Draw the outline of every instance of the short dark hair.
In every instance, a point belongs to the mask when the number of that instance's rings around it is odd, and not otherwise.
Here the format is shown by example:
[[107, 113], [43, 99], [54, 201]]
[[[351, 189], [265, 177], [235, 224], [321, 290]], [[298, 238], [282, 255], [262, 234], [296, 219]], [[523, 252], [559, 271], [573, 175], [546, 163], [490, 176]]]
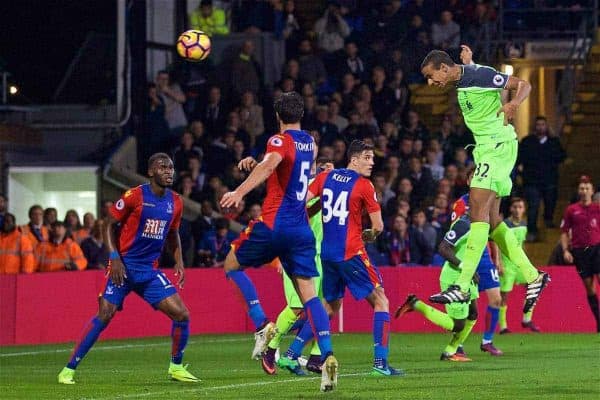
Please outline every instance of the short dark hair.
[[298, 92], [293, 91], [282, 93], [274, 102], [274, 108], [280, 119], [284, 124], [299, 123], [304, 115], [304, 102], [302, 97]]
[[148, 168], [151, 168], [155, 162], [162, 159], [169, 160], [171, 160], [170, 159], [169, 155], [165, 153], [159, 152], [160, 153], [156, 153], [149, 157], [148, 162]]
[[65, 227], [65, 223], [63, 221], [57, 220], [55, 221], [50, 224], [51, 228], [55, 228], [60, 226]]
[[449, 54], [444, 51], [438, 50], [431, 50], [426, 56], [423, 61], [421, 65], [421, 70], [431, 63], [434, 69], [439, 69], [442, 63], [447, 65], [451, 67], [455, 65], [454, 61], [452, 59]]
[[35, 211], [37, 209], [41, 210], [43, 212], [44, 210], [41, 205], [36, 204], [34, 205], [33, 205], [29, 208], [28, 213], [29, 218], [31, 218], [33, 211]]
[[519, 197], [515, 197], [511, 198], [510, 202], [510, 206], [512, 206], [514, 203], [521, 202], [525, 203], [524, 199]]
[[373, 151], [375, 147], [369, 144], [368, 144], [361, 140], [354, 140], [350, 145], [348, 148], [347, 155], [348, 161], [350, 161], [352, 157], [361, 155], [364, 151]]
[[333, 159], [332, 161], [330, 158], [322, 156], [320, 156], [315, 160], [316, 165], [328, 163], [333, 163]]
[[225, 229], [229, 229], [230, 225], [230, 223], [228, 219], [224, 218], [220, 218], [215, 221], [215, 228], [216, 230]]
[[545, 116], [539, 115], [537, 116], [536, 116], [535, 120], [536, 122], [540, 120], [545, 121], [547, 121], [547, 118]]

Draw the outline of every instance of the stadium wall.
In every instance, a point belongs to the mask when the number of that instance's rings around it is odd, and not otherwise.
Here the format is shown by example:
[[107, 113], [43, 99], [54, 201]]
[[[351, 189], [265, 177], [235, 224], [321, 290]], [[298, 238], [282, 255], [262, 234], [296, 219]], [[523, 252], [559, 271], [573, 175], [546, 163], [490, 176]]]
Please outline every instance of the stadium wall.
[[[30, 275], [0, 276], [0, 345], [56, 343], [74, 341], [80, 333], [84, 325], [96, 311], [98, 295], [104, 288], [105, 278], [101, 270], [80, 272], [42, 273]], [[247, 317], [236, 289], [228, 282], [221, 269], [188, 269], [186, 275], [186, 284], [181, 293], [191, 313], [192, 334], [211, 333], [240, 333], [253, 331], [252, 323]], [[544, 332], [594, 332], [594, 325], [586, 303], [583, 287], [574, 267], [546, 267], [552, 276], [552, 281], [534, 313], [534, 319]], [[107, 339], [170, 335], [170, 326], [167, 317], [155, 311], [134, 294], [126, 299], [123, 312], [119, 313], [101, 337]], [[392, 268], [381, 268], [392, 311], [403, 302], [408, 293], [414, 293], [424, 298], [438, 290], [439, 269], [430, 267]], [[271, 268], [248, 271], [257, 286], [266, 314], [274, 318], [284, 305], [281, 277]], [[343, 328], [345, 332], [371, 332], [373, 312], [365, 302], [358, 302], [347, 296], [343, 313]], [[399, 320], [392, 321], [392, 331], [397, 332], [443, 332], [416, 313], [411, 313]], [[512, 295], [509, 307], [509, 326], [516, 331], [521, 331], [520, 320], [524, 290], [519, 286]], [[486, 299], [480, 300], [480, 320], [475, 329], [481, 331], [484, 325]], [[332, 328], [336, 332], [341, 326], [336, 318]], [[166, 270], [168, 276], [175, 282], [172, 271]]]

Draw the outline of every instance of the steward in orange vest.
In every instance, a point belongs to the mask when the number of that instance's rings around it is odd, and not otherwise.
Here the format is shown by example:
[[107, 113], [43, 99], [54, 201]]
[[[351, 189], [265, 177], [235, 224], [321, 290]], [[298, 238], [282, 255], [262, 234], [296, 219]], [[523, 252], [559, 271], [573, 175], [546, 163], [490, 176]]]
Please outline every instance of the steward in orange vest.
[[7, 274], [30, 273], [35, 272], [36, 266], [36, 260], [33, 251], [33, 246], [29, 238], [25, 235], [17, 228], [15, 216], [7, 212], [4, 217], [2, 228], [0, 232], [0, 274]]
[[35, 252], [38, 264], [38, 272], [47, 272], [76, 270], [82, 270], [86, 268], [87, 262], [79, 245], [71, 239], [66, 237], [66, 228], [63, 222], [59, 221], [55, 221], [51, 226], [50, 237], [50, 241], [41, 243], [36, 247]]

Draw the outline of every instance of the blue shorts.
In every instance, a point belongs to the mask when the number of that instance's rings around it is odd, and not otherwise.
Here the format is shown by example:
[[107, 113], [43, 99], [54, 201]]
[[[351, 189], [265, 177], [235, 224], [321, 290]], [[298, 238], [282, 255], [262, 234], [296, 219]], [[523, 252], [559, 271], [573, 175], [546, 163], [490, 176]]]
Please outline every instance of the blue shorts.
[[319, 276], [315, 262], [316, 251], [314, 235], [310, 229], [308, 222], [305, 226], [293, 227], [288, 227], [284, 229], [272, 230], [263, 222], [259, 220], [253, 220], [246, 229], [232, 244], [236, 257], [242, 267], [260, 267], [270, 262], [278, 256], [286, 273], [290, 276], [315, 277]]
[[360, 300], [366, 298], [376, 287], [383, 287], [383, 283], [382, 278], [376, 266], [372, 265], [366, 255], [357, 255], [345, 261], [338, 262], [322, 260], [323, 272], [323, 292], [325, 300], [329, 302], [343, 298], [346, 286], [348, 288], [355, 299]]
[[487, 290], [487, 289], [498, 288], [500, 287], [500, 282], [499, 275], [498, 271], [496, 267], [493, 263], [489, 262], [482, 261], [477, 268], [477, 272], [479, 276], [478, 290], [481, 292]]
[[110, 303], [116, 305], [121, 309], [125, 298], [132, 290], [156, 309], [159, 303], [164, 299], [176, 294], [177, 290], [164, 273], [156, 269], [148, 280], [136, 280], [129, 276], [124, 280], [124, 284], [120, 287], [115, 286], [109, 277], [104, 291], [101, 296]]

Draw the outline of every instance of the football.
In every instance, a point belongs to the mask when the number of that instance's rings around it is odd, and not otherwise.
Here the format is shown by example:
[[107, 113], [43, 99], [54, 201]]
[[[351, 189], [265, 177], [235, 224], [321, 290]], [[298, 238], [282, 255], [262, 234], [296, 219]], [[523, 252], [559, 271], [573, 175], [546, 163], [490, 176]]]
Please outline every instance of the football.
[[188, 61], [195, 62], [201, 61], [207, 58], [211, 50], [211, 41], [209, 36], [204, 32], [197, 30], [188, 30], [181, 34], [178, 39], [176, 45], [177, 51], [180, 56]]

